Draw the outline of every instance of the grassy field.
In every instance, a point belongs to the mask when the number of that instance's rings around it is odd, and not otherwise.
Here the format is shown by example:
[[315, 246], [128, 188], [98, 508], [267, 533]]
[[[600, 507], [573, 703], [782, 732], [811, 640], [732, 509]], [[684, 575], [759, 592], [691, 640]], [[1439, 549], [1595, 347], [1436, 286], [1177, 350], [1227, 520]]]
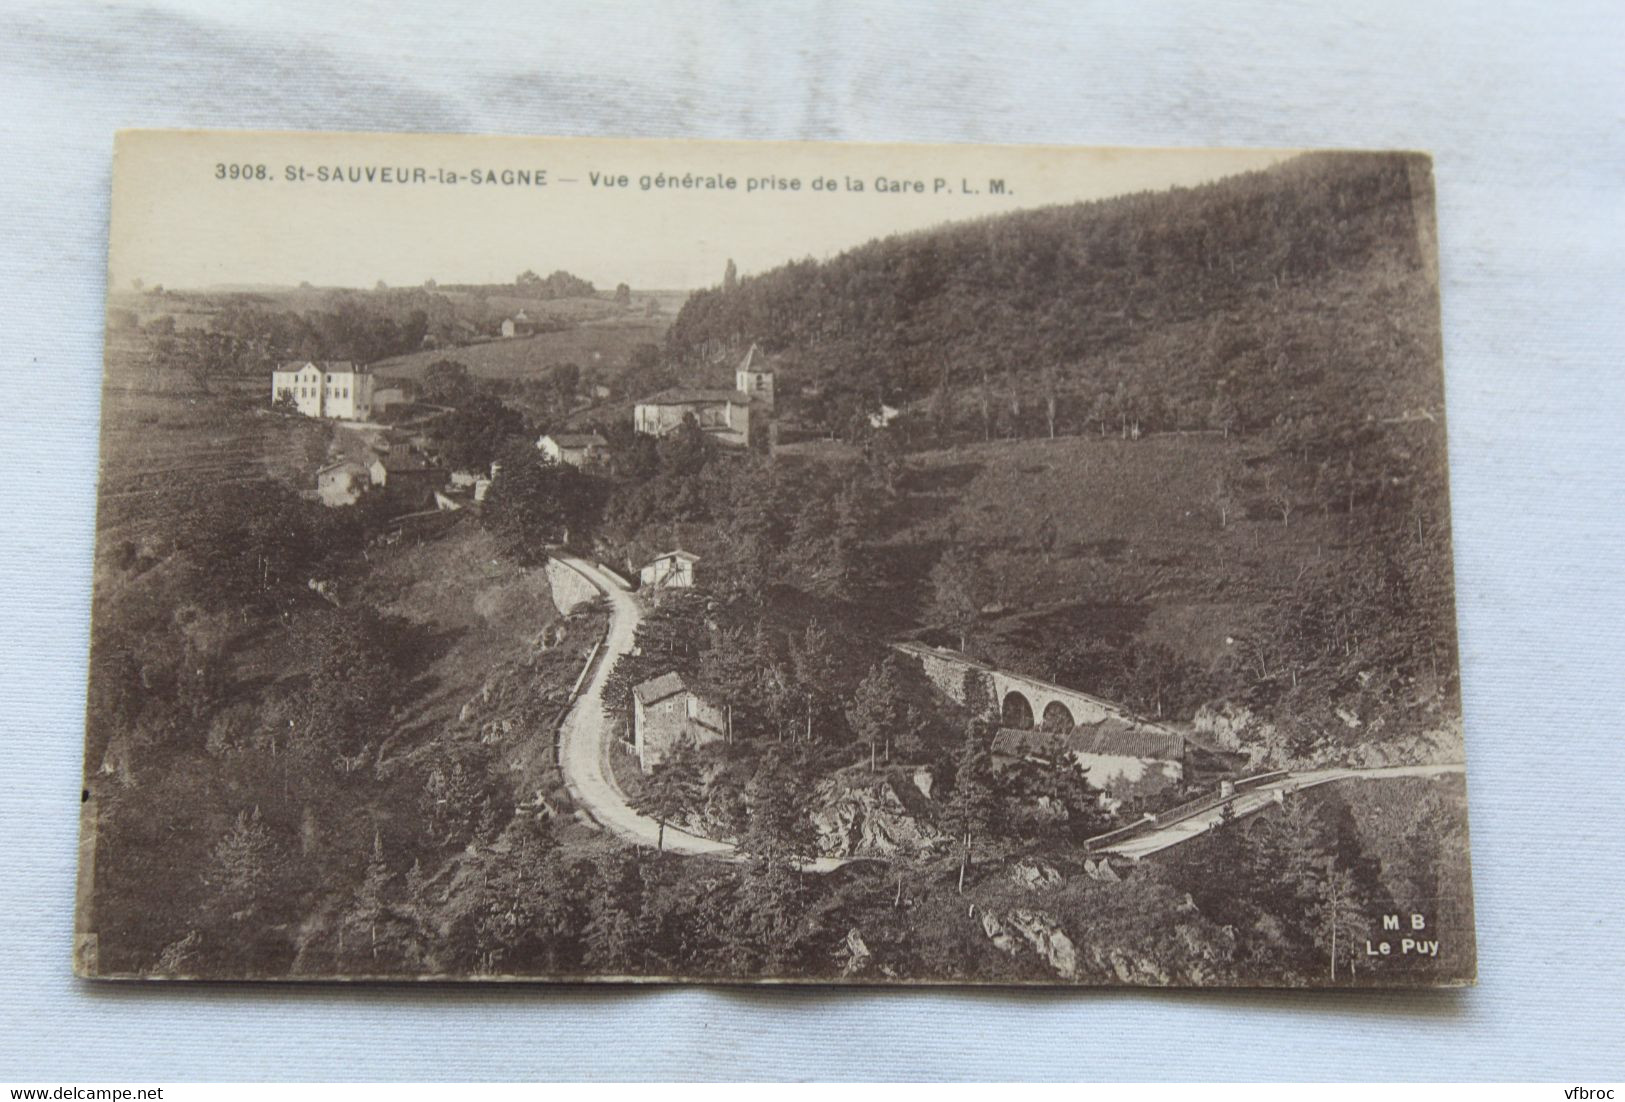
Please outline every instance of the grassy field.
[[631, 311], [617, 318], [597, 320], [556, 332], [540, 333], [532, 337], [490, 341], [450, 348], [434, 349], [381, 361], [373, 366], [380, 375], [416, 378], [432, 363], [449, 358], [465, 364], [473, 375], [488, 378], [516, 379], [539, 375], [558, 364], [571, 363], [609, 373], [618, 372], [638, 345], [648, 343], [659, 345], [663, 340], [670, 317], [649, 318]]
[[529, 657], [535, 651], [537, 638], [559, 617], [544, 570], [528, 571], [499, 558], [488, 534], [474, 520], [465, 521], [441, 538], [373, 552], [357, 596], [377, 609], [429, 627], [432, 632], [423, 691], [396, 729], [409, 738], [414, 731], [434, 734], [455, 724], [463, 703], [478, 692], [489, 675], [504, 663]]
[[[989, 637], [1014, 644], [1065, 635], [1130, 637], [1163, 644], [1206, 667], [1223, 655], [1231, 624], [1343, 535], [1339, 519], [1301, 513], [1284, 527], [1276, 517], [1231, 517], [1223, 529], [1209, 499], [1218, 469], [1248, 461], [1249, 444], [1213, 435], [1168, 435], [1132, 441], [1088, 436], [996, 442], [911, 456], [903, 486], [905, 500], [886, 542], [899, 580], [912, 587], [915, 606], [923, 611], [928, 599], [930, 565], [945, 546], [957, 542], [977, 549], [994, 578], [996, 602], [1006, 611], [983, 629]], [[1054, 533], [1046, 553], [1046, 530]]]
[[138, 364], [132, 350], [110, 341], [102, 398], [101, 463], [98, 498], [99, 552], [162, 526], [162, 518], [188, 508], [198, 486], [274, 478], [303, 489], [314, 488], [313, 472], [327, 460], [333, 427], [310, 419], [272, 415], [267, 408], [268, 381], [237, 379], [217, 381], [206, 395], [181, 373], [156, 371]]

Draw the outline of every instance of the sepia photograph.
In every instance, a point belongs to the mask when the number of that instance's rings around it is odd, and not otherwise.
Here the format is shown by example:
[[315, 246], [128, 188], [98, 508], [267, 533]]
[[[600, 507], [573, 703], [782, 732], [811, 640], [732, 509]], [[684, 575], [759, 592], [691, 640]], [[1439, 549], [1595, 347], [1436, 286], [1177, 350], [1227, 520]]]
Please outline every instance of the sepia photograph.
[[1425, 153], [660, 141], [125, 130], [114, 157], [74, 969], [83, 977], [137, 980], [400, 980], [1354, 988], [1462, 987], [1477, 975], [1454, 588], [1433, 170]]

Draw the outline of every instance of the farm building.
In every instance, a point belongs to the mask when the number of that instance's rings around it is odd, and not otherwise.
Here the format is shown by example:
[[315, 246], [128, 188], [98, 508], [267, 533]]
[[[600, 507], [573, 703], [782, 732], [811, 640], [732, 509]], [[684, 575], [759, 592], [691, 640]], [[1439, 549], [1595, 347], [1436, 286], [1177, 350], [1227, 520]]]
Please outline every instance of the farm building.
[[366, 421], [372, 416], [374, 379], [371, 373], [349, 361], [322, 362], [310, 361], [292, 361], [272, 371], [272, 402], [286, 395], [292, 398], [299, 412], [305, 416]]
[[634, 414], [634, 426], [637, 432], [663, 437], [679, 428], [687, 415], [692, 414], [700, 428], [720, 444], [734, 446], [748, 446], [751, 442], [751, 400], [745, 393], [735, 390], [699, 388], [672, 388], [636, 403]]
[[537, 446], [551, 461], [581, 468], [589, 467], [607, 461], [609, 454], [608, 442], [598, 433], [580, 434], [568, 434], [560, 433], [544, 435], [538, 440]]
[[318, 496], [325, 506], [340, 506], [354, 504], [370, 484], [370, 475], [367, 467], [358, 461], [346, 459], [329, 464], [319, 469], [316, 476]]
[[640, 585], [645, 590], [654, 591], [677, 588], [691, 588], [695, 583], [695, 569], [699, 559], [698, 555], [682, 550], [672, 550], [656, 557], [640, 569]]
[[403, 503], [427, 507], [432, 501], [432, 494], [445, 484], [445, 472], [433, 466], [422, 456], [403, 443], [391, 447], [387, 453], [374, 459], [369, 468], [369, 474], [374, 485], [382, 488]]
[[1186, 745], [1184, 737], [1173, 731], [1138, 726], [1109, 717], [1093, 724], [1081, 724], [1062, 734], [1001, 727], [993, 742], [994, 762], [1044, 758], [1057, 743], [1087, 772], [1089, 782], [1115, 800], [1149, 795], [1180, 784], [1184, 776]]
[[673, 671], [634, 686], [634, 743], [641, 770], [648, 772], [658, 765], [685, 739], [697, 746], [722, 739], [725, 720], [721, 709], [688, 689], [679, 674]]
[[391, 407], [407, 404], [410, 400], [406, 388], [397, 384], [381, 387], [376, 387], [373, 392], [372, 403], [374, 412], [380, 414], [384, 413]]
[[534, 335], [536, 331], [535, 324], [522, 309], [517, 315], [504, 319], [501, 324], [501, 334], [503, 338], [529, 337]]

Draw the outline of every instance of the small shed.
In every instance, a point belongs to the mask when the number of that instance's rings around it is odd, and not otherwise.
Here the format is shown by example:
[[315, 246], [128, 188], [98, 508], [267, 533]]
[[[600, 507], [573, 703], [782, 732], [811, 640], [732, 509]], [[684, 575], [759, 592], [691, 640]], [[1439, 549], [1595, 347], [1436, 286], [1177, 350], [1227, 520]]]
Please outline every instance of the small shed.
[[700, 560], [698, 555], [679, 549], [674, 549], [658, 556], [640, 568], [640, 586], [651, 591], [679, 588], [692, 588], [695, 584], [696, 567]]

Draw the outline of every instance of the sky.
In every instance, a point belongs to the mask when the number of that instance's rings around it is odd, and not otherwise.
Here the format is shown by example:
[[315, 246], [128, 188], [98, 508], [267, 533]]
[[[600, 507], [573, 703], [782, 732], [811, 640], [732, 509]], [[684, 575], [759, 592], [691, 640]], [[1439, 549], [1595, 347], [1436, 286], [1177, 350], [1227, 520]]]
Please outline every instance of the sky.
[[825, 258], [878, 236], [1035, 207], [1194, 184], [1276, 163], [1292, 151], [1094, 150], [1049, 147], [754, 143], [227, 132], [121, 132], [114, 162], [110, 286], [126, 289], [136, 280], [173, 289], [226, 285], [411, 286], [432, 279], [442, 284], [511, 282], [520, 272], [565, 270], [609, 289], [624, 281], [636, 289], [691, 289], [717, 284], [730, 257], [744, 276], [804, 257]]

